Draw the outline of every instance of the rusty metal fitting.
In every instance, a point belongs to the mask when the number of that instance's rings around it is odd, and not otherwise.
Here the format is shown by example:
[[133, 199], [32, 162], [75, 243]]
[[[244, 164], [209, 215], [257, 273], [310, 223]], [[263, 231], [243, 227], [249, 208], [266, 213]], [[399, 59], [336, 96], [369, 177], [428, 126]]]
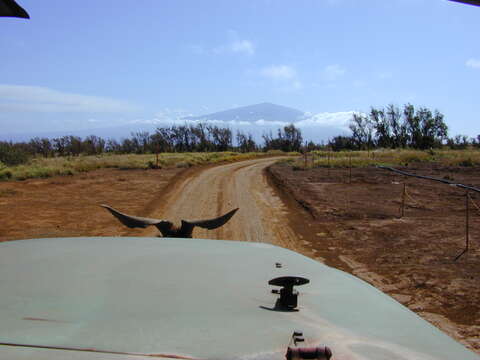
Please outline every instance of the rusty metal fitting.
[[315, 359], [322, 360], [328, 360], [332, 357], [332, 353], [329, 347], [325, 346], [321, 346], [317, 347], [288, 347], [286, 355], [286, 359], [289, 360]]

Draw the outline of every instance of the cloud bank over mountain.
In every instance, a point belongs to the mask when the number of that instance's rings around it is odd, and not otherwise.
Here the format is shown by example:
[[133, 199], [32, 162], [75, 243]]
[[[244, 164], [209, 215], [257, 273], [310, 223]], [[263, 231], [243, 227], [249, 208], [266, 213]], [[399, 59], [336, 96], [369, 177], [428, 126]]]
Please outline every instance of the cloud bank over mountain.
[[[176, 125], [195, 125], [200, 123], [222, 127], [228, 127], [235, 133], [239, 131], [252, 134], [257, 141], [262, 141], [262, 135], [271, 133], [275, 134], [279, 128], [293, 124], [302, 130], [304, 140], [311, 140], [315, 142], [325, 142], [332, 137], [349, 133], [348, 125], [355, 111], [310, 113], [287, 107], [270, 103], [261, 103], [203, 115], [195, 116], [184, 110], [167, 108], [157, 112], [154, 117], [146, 119], [136, 119], [125, 122], [121, 125], [102, 127], [92, 121], [92, 128], [86, 128], [76, 131], [69, 131], [68, 134], [80, 136], [86, 136], [92, 134], [107, 138], [117, 138], [128, 137], [132, 132], [145, 131], [154, 132], [157, 127]], [[0, 136], [4, 140], [27, 140], [33, 136], [52, 137], [66, 135], [67, 133], [58, 131], [41, 133], [26, 133]]]
[[233, 131], [237, 130], [252, 133], [256, 138], [260, 139], [262, 134], [271, 132], [275, 132], [279, 128], [291, 124], [293, 124], [303, 130], [304, 139], [308, 140], [312, 140], [316, 142], [325, 141], [334, 136], [349, 133], [348, 125], [355, 111], [310, 113], [287, 107], [270, 103], [261, 103], [198, 116], [184, 116], [184, 112], [180, 111], [176, 112], [160, 112], [160, 116], [149, 121], [150, 124], [163, 125], [173, 124], [182, 125], [205, 123], [213, 125], [230, 127]]
[[182, 118], [185, 120], [203, 120], [207, 121], [211, 120], [230, 121], [240, 121], [250, 123], [254, 123], [259, 120], [270, 122], [272, 121], [277, 122], [295, 122], [303, 119], [305, 113], [296, 109], [269, 103], [263, 103], [259, 104], [251, 105], [199, 116], [189, 116]]
[[269, 103], [263, 103], [252, 105], [200, 116], [189, 116], [178, 119], [183, 122], [200, 122], [222, 124], [226, 125], [279, 127], [294, 124], [300, 128], [332, 128], [331, 131], [343, 132], [348, 130], [348, 125], [354, 111], [334, 112], [325, 112], [314, 114], [283, 106]]

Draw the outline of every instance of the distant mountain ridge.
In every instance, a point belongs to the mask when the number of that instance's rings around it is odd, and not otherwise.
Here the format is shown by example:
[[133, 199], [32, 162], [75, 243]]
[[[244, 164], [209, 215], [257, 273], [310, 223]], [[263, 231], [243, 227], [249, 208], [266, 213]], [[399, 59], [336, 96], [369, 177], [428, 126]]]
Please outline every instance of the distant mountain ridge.
[[301, 120], [305, 117], [305, 113], [296, 109], [265, 102], [263, 103], [240, 107], [223, 111], [213, 113], [200, 116], [192, 116], [181, 118], [185, 120], [209, 120], [254, 122], [261, 120], [268, 122], [278, 121], [285, 122], [295, 122]]
[[199, 122], [209, 123], [228, 128], [234, 133], [238, 131], [252, 134], [255, 140], [261, 142], [263, 134], [271, 132], [276, 133], [277, 129], [292, 123], [302, 130], [304, 139], [317, 142], [325, 141], [340, 134], [345, 135], [349, 133], [346, 125], [351, 117], [351, 112], [307, 114], [297, 109], [265, 102], [258, 104], [236, 108], [204, 115], [183, 117], [173, 116], [170, 120], [168, 117], [144, 121], [139, 120], [114, 126], [109, 126], [90, 128], [85, 128], [76, 130], [34, 131], [22, 133], [0, 133], [0, 141], [28, 141], [34, 137], [42, 137], [51, 138], [72, 135], [83, 137], [93, 134], [104, 138], [120, 140], [131, 136], [133, 132], [147, 131], [153, 134], [158, 127], [168, 127], [174, 124], [181, 125], [197, 124]]

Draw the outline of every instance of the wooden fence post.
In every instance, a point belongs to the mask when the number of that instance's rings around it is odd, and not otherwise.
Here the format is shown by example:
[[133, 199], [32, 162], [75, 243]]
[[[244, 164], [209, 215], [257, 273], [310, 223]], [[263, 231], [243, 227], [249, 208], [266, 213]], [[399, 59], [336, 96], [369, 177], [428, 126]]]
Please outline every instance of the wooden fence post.
[[327, 176], [330, 177], [330, 153], [328, 153], [327, 156], [327, 172], [328, 170]]
[[352, 157], [350, 153], [349, 155], [349, 181], [350, 185], [352, 181]]
[[466, 218], [465, 225], [465, 242], [466, 242], [464, 250], [458, 255], [455, 257], [454, 261], [456, 261], [465, 253], [469, 250], [469, 206], [470, 196], [468, 191], [466, 191], [465, 197], [466, 201], [465, 206], [465, 214]]
[[400, 218], [403, 218], [404, 216], [405, 199], [406, 197], [406, 184], [404, 181], [403, 188], [402, 198], [401, 213]]

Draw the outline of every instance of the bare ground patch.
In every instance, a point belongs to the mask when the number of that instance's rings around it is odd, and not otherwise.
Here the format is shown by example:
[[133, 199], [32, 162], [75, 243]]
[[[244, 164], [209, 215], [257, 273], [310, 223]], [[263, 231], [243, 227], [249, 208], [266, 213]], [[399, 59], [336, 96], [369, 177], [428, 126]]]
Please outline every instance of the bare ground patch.
[[0, 182], [0, 241], [34, 238], [82, 236], [138, 236], [138, 231], [127, 229], [117, 221], [106, 211], [97, 205], [104, 203], [109, 204], [130, 213], [147, 216], [161, 199], [168, 188], [169, 184], [190, 170], [174, 168], [157, 170], [131, 170], [103, 169], [72, 176], [61, 176], [45, 179], [33, 179], [22, 181]]
[[[418, 179], [406, 178], [382, 170], [370, 168], [354, 168], [352, 172], [352, 182], [349, 184], [349, 170], [318, 168], [294, 171], [288, 164], [275, 164], [268, 171], [274, 183], [304, 208], [290, 219], [290, 225], [302, 238], [306, 254], [360, 277], [385, 292], [476, 352], [480, 353], [480, 210], [472, 204], [470, 215], [471, 246], [469, 251], [456, 262], [452, 260], [465, 246], [465, 191], [453, 187]], [[404, 170], [439, 177], [447, 177], [457, 182], [480, 186], [479, 167], [448, 167], [431, 164], [421, 164]], [[399, 219], [404, 181], [407, 185], [405, 216]], [[480, 196], [471, 194], [475, 202], [480, 205]]]

